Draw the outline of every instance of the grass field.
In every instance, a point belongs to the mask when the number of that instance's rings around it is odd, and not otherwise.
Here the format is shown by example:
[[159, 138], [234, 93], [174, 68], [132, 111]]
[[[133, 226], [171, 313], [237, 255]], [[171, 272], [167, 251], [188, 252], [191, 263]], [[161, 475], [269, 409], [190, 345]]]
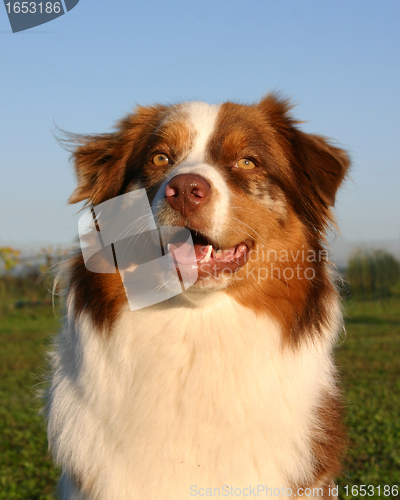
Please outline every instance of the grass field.
[[[362, 485], [371, 485], [375, 486], [374, 495], [367, 494], [367, 498], [400, 498], [395, 495], [384, 495], [384, 485], [400, 485], [400, 298], [390, 298], [383, 301], [356, 302], [350, 300], [346, 305], [347, 336], [342, 339], [337, 351], [337, 360], [340, 368], [342, 385], [346, 399], [347, 421], [351, 446], [348, 454], [345, 471], [338, 482], [341, 499], [361, 498], [363, 494], [345, 495], [345, 486]], [[54, 500], [54, 489], [58, 472], [52, 465], [48, 455], [43, 418], [39, 415], [40, 402], [36, 394], [42, 385], [46, 367], [45, 354], [51, 334], [57, 330], [59, 319], [55, 317], [51, 307], [45, 305], [15, 310], [8, 301], [4, 302], [0, 312], [0, 500]]]
[[[347, 461], [347, 469], [338, 482], [342, 487], [346, 485], [381, 485], [381, 497], [384, 485], [400, 485], [400, 298], [389, 298], [381, 301], [348, 301], [346, 309], [346, 326], [347, 334], [337, 352], [337, 359], [341, 374], [342, 385], [346, 399], [347, 421], [351, 443]], [[343, 495], [342, 498], [361, 498], [361, 496], [349, 496]], [[376, 495], [368, 498], [380, 498]], [[389, 498], [400, 498], [396, 495]]]

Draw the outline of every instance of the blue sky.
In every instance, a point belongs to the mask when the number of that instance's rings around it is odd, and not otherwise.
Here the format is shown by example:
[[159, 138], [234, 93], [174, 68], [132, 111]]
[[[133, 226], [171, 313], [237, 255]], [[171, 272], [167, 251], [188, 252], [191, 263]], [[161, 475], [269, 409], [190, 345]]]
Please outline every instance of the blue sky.
[[348, 241], [399, 240], [400, 228], [400, 29], [400, 4], [399, 0], [352, 2], [339, 0], [221, 1], [184, 2], [155, 0], [107, 2], [103, 0], [81, 0], [74, 9], [54, 21], [21, 33], [12, 34], [5, 9], [0, 6], [0, 140], [1, 144], [0, 223], [0, 244], [20, 246], [72, 242], [77, 232], [78, 206], [68, 206], [66, 201], [74, 188], [74, 179], [68, 153], [60, 148], [52, 134], [56, 125], [72, 132], [89, 133], [110, 131], [114, 123], [137, 104], [166, 103], [195, 99], [215, 103], [224, 101], [255, 102], [270, 90], [279, 90], [296, 102], [295, 117], [307, 121], [302, 129], [333, 138], [350, 152], [353, 162], [351, 176], [337, 198], [336, 213], [343, 238]]

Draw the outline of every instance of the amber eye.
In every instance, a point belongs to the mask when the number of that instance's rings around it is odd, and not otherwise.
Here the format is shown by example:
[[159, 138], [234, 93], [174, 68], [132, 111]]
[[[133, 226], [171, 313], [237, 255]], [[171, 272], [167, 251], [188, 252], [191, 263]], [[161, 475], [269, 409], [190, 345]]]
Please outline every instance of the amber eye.
[[162, 153], [158, 153], [153, 156], [151, 162], [157, 167], [164, 167], [169, 165], [170, 161], [169, 157], [166, 155]]
[[248, 159], [244, 158], [240, 160], [239, 160], [235, 166], [236, 166], [241, 169], [250, 170], [257, 168], [253, 161], [252, 161]]

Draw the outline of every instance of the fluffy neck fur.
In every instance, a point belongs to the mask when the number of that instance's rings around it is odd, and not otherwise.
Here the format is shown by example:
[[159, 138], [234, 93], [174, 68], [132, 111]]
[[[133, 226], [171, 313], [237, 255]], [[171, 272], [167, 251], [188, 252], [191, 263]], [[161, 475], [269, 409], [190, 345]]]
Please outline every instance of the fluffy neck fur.
[[[207, 299], [193, 302], [181, 295], [169, 302], [134, 312], [124, 310], [115, 324], [111, 337], [95, 330], [88, 316], [83, 312], [77, 320], [74, 314], [73, 298], [69, 303], [66, 323], [58, 338], [52, 361], [54, 372], [48, 407], [50, 445], [56, 459], [64, 465], [63, 498], [95, 498], [99, 500], [123, 500], [132, 498], [181, 500], [191, 498], [190, 487], [221, 487], [227, 485], [239, 487], [251, 484], [262, 484], [278, 488], [312, 483], [316, 466], [312, 448], [313, 435], [320, 427], [318, 412], [325, 394], [335, 392], [331, 349], [340, 325], [340, 311], [336, 301], [329, 304], [331, 326], [313, 341], [308, 339], [295, 348], [282, 345], [279, 325], [267, 316], [240, 305], [225, 292], [214, 292]], [[73, 483], [68, 477], [69, 472], [87, 493], [73, 494]]]

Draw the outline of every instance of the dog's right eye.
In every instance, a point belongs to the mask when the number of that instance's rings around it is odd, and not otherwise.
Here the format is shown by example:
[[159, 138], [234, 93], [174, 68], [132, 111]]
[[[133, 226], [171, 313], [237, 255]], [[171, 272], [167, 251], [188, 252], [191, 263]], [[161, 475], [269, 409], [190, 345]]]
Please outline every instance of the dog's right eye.
[[255, 163], [251, 160], [246, 158], [242, 158], [244, 159], [240, 159], [235, 165], [236, 168], [247, 170], [252, 170], [256, 168], [256, 167]]
[[168, 156], [162, 153], [156, 153], [152, 158], [151, 162], [157, 167], [164, 167], [169, 165], [170, 164], [170, 160]]

